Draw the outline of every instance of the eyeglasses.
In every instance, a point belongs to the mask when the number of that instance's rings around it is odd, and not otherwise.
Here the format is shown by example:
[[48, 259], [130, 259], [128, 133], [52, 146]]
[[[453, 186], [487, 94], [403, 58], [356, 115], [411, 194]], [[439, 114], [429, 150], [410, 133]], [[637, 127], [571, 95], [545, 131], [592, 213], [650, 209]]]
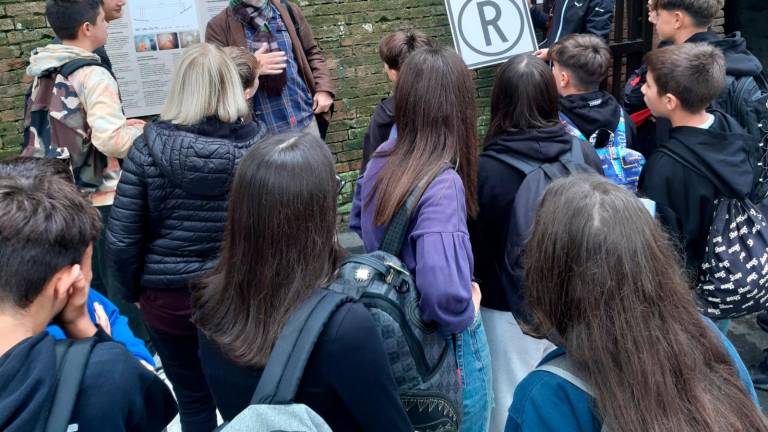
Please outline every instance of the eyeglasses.
[[339, 185], [338, 188], [337, 195], [341, 195], [342, 192], [347, 183], [347, 181], [345, 180], [337, 174], [335, 177]]

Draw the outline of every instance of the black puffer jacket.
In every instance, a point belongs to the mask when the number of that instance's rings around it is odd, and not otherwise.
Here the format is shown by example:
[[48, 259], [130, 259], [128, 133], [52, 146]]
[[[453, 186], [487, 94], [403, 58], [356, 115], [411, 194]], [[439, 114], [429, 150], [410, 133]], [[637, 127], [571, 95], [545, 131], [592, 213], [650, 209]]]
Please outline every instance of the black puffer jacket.
[[109, 265], [119, 284], [122, 296], [129, 301], [137, 301], [142, 289], [167, 290], [186, 288], [191, 280], [202, 275], [211, 268], [218, 253], [224, 230], [229, 189], [237, 165], [246, 151], [264, 137], [264, 128], [254, 123], [225, 124], [214, 118], [193, 126], [181, 126], [163, 122], [150, 123], [145, 127], [144, 134], [137, 139], [126, 160], [107, 228], [106, 237], [109, 253]]

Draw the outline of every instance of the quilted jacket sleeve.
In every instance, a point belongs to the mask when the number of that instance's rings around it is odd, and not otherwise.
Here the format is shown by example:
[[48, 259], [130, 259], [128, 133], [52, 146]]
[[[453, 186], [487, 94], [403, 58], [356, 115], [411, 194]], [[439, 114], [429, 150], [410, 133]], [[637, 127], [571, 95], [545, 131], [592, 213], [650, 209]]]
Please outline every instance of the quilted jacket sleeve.
[[126, 301], [133, 302], [138, 301], [140, 292], [139, 280], [142, 273], [144, 249], [148, 226], [148, 198], [146, 178], [146, 165], [152, 161], [143, 135], [136, 140], [125, 161], [121, 178], [117, 188], [117, 193], [107, 226], [106, 238], [109, 258], [109, 269], [114, 275], [121, 295]]

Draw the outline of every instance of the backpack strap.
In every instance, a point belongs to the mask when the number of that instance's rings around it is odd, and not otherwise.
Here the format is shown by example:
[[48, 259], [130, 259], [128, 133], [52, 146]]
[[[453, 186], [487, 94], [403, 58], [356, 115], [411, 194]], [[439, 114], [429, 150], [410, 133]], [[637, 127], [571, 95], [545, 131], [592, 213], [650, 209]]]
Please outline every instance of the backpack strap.
[[[486, 156], [499, 161], [523, 172], [526, 177], [537, 169], [541, 168], [549, 179], [554, 179], [560, 176], [549, 163], [545, 163], [534, 159], [519, 155], [508, 153], [499, 153], [491, 150], [483, 151], [482, 156]], [[571, 136], [572, 142], [570, 151], [561, 156], [558, 161], [572, 174], [579, 172], [573, 163], [584, 163], [584, 157], [580, 139], [575, 136]]]
[[491, 150], [487, 150], [482, 153], [482, 156], [486, 156], [501, 162], [514, 168], [524, 173], [526, 176], [538, 169], [542, 166], [542, 162], [533, 159], [518, 155], [514, 155], [509, 153], [501, 153]]
[[324, 289], [317, 290], [293, 312], [283, 327], [268, 360], [252, 398], [251, 404], [287, 404], [293, 402], [297, 390], [307, 362], [313, 350], [315, 344], [327, 322], [340, 305], [352, 300], [349, 296]]
[[[565, 156], [561, 157], [559, 161], [563, 164], [570, 174], [576, 174], [579, 170], [576, 168], [575, 163], [585, 164], [585, 160], [581, 143], [582, 141], [575, 137], [572, 137], [572, 144], [571, 149]], [[551, 175], [545, 170], [550, 179], [556, 178]]]
[[[551, 373], [567, 381], [586, 393], [592, 398], [596, 397], [592, 388], [582, 377], [580, 372], [570, 359], [567, 354], [557, 357], [537, 367], [534, 371], [542, 371]], [[604, 423], [601, 427], [601, 432], [606, 432], [609, 430]]]
[[89, 66], [99, 66], [109, 71], [114, 79], [114, 73], [108, 68], [104, 64], [97, 60], [87, 59], [78, 58], [70, 61], [61, 66], [58, 70], [58, 73], [66, 79], [68, 79], [71, 74], [84, 67]]
[[77, 340], [68, 339], [56, 341], [55, 347], [57, 366], [57, 384], [45, 424], [44, 432], [59, 432], [67, 430], [74, 406], [76, 402], [82, 379], [96, 339], [93, 337]]
[[402, 206], [388, 224], [383, 240], [379, 249], [380, 250], [395, 256], [399, 256], [409, 226], [412, 213], [418, 203], [418, 201], [431, 182], [450, 167], [446, 164], [435, 176], [432, 180], [422, 179], [411, 192]]
[[720, 194], [724, 194], [724, 191], [728, 190], [719, 180], [705, 173], [700, 169], [696, 167], [688, 161], [683, 158], [675, 153], [674, 151], [667, 147], [660, 147], [656, 150], [670, 157], [675, 160], [682, 165], [694, 172], [704, 177], [710, 181], [718, 190]]
[[568, 117], [561, 111], [559, 114], [559, 118], [564, 125], [567, 132], [577, 138], [586, 142], [590, 142], [589, 141], [570, 118]]
[[590, 396], [594, 398], [594, 393], [590, 385], [585, 380], [581, 378], [580, 373], [567, 354], [557, 357], [537, 367], [534, 371], [545, 371], [556, 375], [564, 379], [579, 388]]

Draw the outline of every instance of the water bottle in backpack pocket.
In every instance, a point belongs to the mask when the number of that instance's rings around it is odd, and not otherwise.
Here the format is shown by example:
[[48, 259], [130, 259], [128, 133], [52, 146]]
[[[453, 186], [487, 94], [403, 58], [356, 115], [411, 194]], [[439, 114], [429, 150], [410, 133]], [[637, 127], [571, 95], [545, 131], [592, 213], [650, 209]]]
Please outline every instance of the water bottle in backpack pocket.
[[391, 368], [399, 389], [401, 401], [414, 428], [419, 431], [458, 431], [461, 419], [462, 390], [453, 342], [439, 333], [436, 324], [422, 321], [419, 305], [420, 296], [413, 279], [405, 264], [398, 258], [409, 226], [411, 214], [417, 203], [417, 199], [429, 184], [423, 181], [411, 193], [403, 206], [390, 222], [380, 249], [370, 253], [346, 258], [339, 269], [336, 281], [330, 285], [328, 289], [348, 295], [357, 300], [368, 308], [380, 332]]
[[[600, 159], [604, 175], [614, 183], [623, 187], [633, 192], [637, 191], [640, 174], [645, 163], [645, 157], [637, 151], [627, 148], [626, 141], [626, 121], [624, 111], [619, 107], [619, 123], [614, 131], [603, 129], [596, 131], [587, 139], [583, 134], [566, 115], [560, 112], [560, 117], [568, 132], [573, 136], [585, 142], [589, 142], [596, 151]], [[598, 141], [601, 134], [607, 135], [607, 139]], [[605, 145], [600, 145], [603, 141]]]

